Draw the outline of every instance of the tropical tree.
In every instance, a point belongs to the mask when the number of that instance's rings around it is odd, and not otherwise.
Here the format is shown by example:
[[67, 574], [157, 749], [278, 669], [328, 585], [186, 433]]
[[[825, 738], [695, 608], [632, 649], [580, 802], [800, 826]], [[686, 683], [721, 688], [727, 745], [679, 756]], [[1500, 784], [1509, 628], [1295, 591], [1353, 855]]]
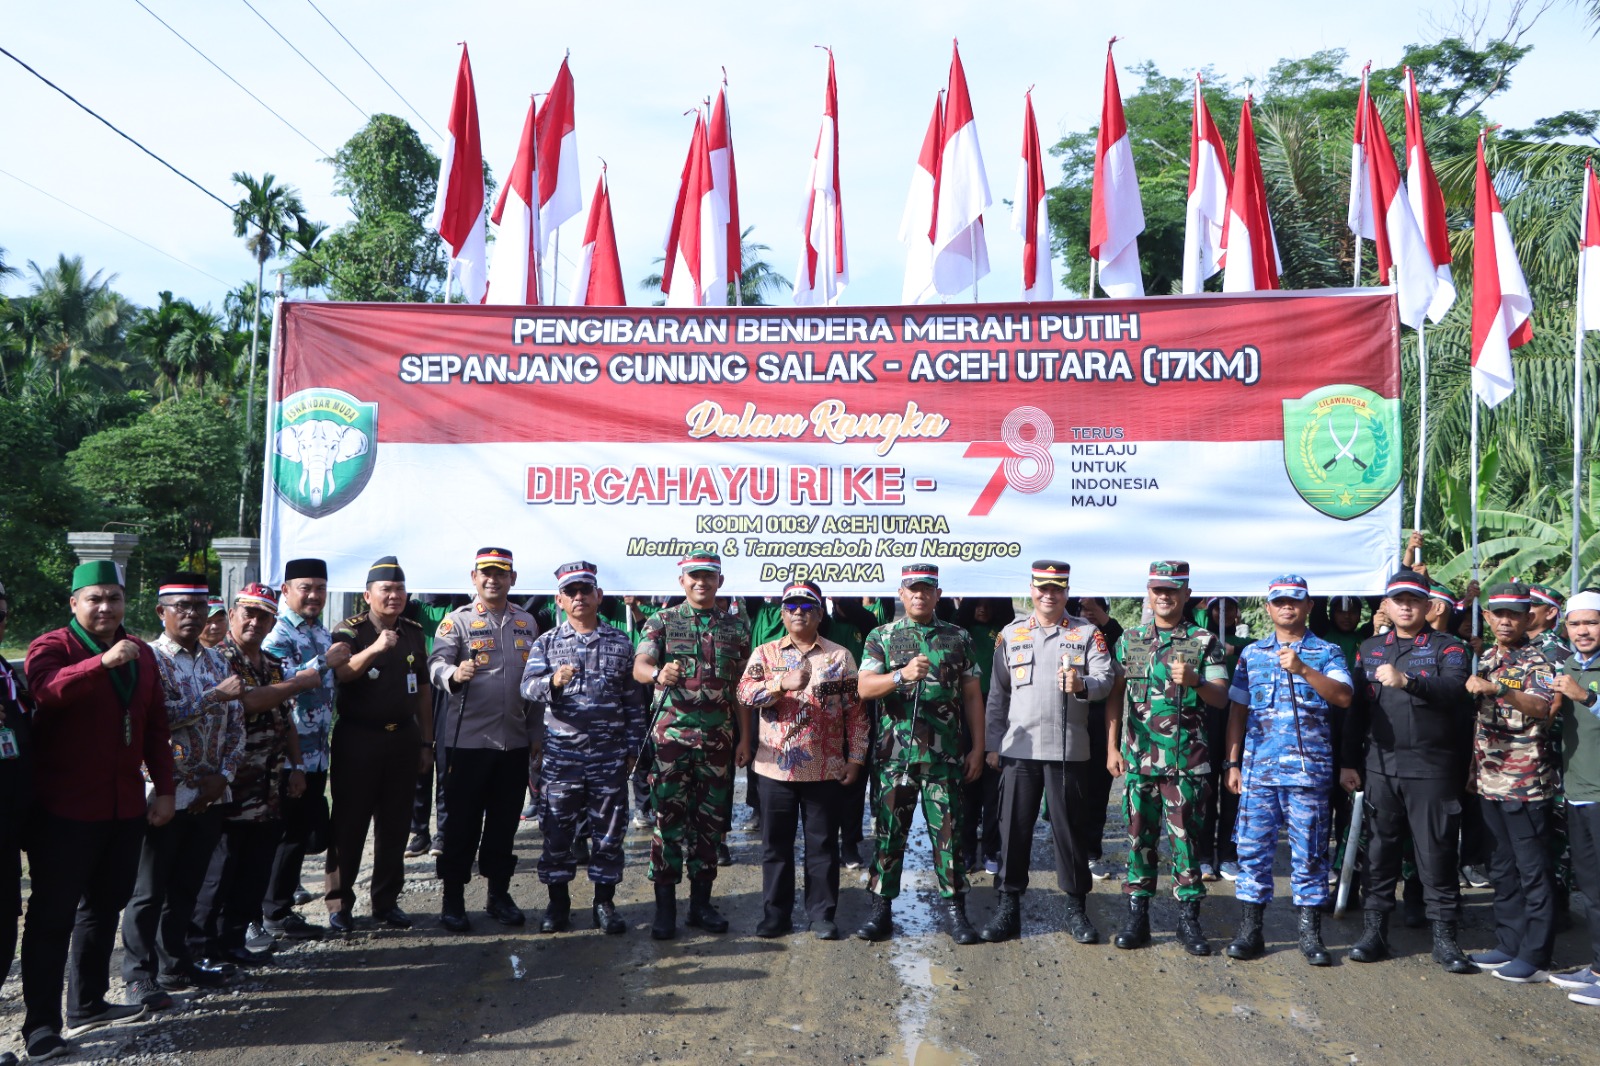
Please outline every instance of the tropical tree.
[[178, 396], [183, 367], [171, 342], [185, 328], [182, 310], [187, 301], [174, 300], [172, 293], [165, 290], [160, 292], [158, 306], [138, 311], [127, 331], [126, 340], [130, 353], [141, 359], [151, 372], [155, 382], [155, 395], [159, 399], [167, 395]]
[[27, 267], [34, 281], [27, 301], [37, 307], [30, 334], [31, 360], [46, 371], [53, 395], [62, 396], [64, 376], [86, 369], [113, 376], [127, 367], [118, 357], [121, 349], [121, 332], [133, 307], [109, 288], [116, 275], [105, 277], [101, 271], [89, 275], [82, 259], [61, 254], [55, 266], [43, 268], [31, 260]]
[[[756, 306], [765, 305], [768, 292], [780, 293], [792, 287], [792, 282], [774, 269], [764, 256], [771, 249], [767, 245], [749, 240], [754, 227], [745, 227], [741, 237], [741, 251], [742, 267], [739, 280], [739, 292], [737, 301], [733, 281], [728, 282], [728, 304], [739, 303]], [[658, 270], [643, 277], [638, 284], [640, 289], [655, 296], [654, 305], [664, 305], [664, 298], [660, 295], [664, 275]], [[664, 263], [664, 257], [656, 257], [652, 262], [658, 266]]]

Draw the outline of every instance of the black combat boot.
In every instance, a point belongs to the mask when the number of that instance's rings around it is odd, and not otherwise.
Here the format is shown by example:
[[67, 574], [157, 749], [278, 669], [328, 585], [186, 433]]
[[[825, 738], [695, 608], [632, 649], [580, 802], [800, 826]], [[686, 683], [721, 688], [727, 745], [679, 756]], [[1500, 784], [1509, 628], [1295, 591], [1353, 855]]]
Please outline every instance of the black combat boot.
[[1330, 966], [1333, 962], [1322, 940], [1321, 929], [1321, 911], [1315, 907], [1298, 907], [1298, 941], [1301, 952], [1310, 965], [1319, 967]]
[[487, 915], [502, 925], [519, 927], [525, 924], [525, 915], [512, 899], [509, 892], [509, 877], [503, 880], [497, 879], [489, 883], [485, 908]]
[[727, 931], [730, 923], [711, 905], [711, 892], [713, 882], [706, 880], [691, 881], [689, 910], [686, 920], [687, 925], [700, 928], [707, 932], [720, 934]]
[[675, 938], [677, 930], [677, 915], [676, 884], [657, 880], [654, 884], [656, 907], [655, 915], [651, 928], [652, 939], [663, 940]]
[[1349, 949], [1348, 956], [1353, 962], [1366, 963], [1382, 961], [1391, 957], [1388, 940], [1391, 914], [1383, 911], [1363, 910], [1364, 929], [1361, 938]]
[[989, 942], [1000, 942], [1019, 937], [1021, 929], [1020, 902], [1020, 893], [1007, 892], [1001, 891], [997, 909], [981, 932], [982, 939]]
[[1246, 902], [1241, 905], [1240, 923], [1235, 937], [1226, 948], [1226, 953], [1231, 959], [1249, 960], [1259, 958], [1265, 950], [1262, 926], [1266, 904]]
[[1099, 942], [1099, 934], [1086, 912], [1086, 895], [1067, 894], [1065, 911], [1068, 932], [1077, 944], [1095, 944]]
[[616, 885], [612, 884], [596, 884], [594, 890], [594, 901], [592, 912], [594, 928], [602, 930], [605, 934], [616, 935], [625, 933], [627, 928], [626, 923], [617, 912], [614, 901]]
[[870, 941], [882, 941], [892, 936], [893, 929], [892, 914], [892, 905], [890, 900], [874, 892], [869, 892], [871, 903], [871, 913], [867, 921], [854, 935], [858, 938]]
[[471, 925], [467, 916], [464, 900], [464, 886], [460, 884], [452, 884], [446, 883], [443, 887], [443, 897], [440, 918], [440, 926], [453, 933], [466, 933], [471, 931]]
[[956, 944], [966, 946], [980, 942], [980, 936], [970, 923], [966, 912], [964, 896], [958, 895], [943, 901], [943, 909], [950, 928], [950, 935]]
[[1453, 921], [1434, 921], [1432, 925], [1433, 947], [1432, 953], [1434, 961], [1443, 966], [1448, 972], [1456, 974], [1473, 974], [1481, 972], [1479, 967], [1472, 962], [1460, 948], [1457, 942], [1457, 923]]
[[549, 884], [549, 902], [540, 924], [540, 932], [545, 933], [564, 932], [570, 930], [570, 895], [568, 883]]
[[1200, 922], [1200, 912], [1201, 900], [1197, 899], [1180, 900], [1179, 916], [1176, 928], [1177, 938], [1187, 953], [1197, 956], [1210, 956], [1212, 949], [1204, 934]]
[[1128, 917], [1124, 928], [1115, 935], [1113, 943], [1118, 949], [1131, 950], [1150, 944], [1149, 897], [1140, 895], [1128, 895], [1127, 899], [1128, 903]]

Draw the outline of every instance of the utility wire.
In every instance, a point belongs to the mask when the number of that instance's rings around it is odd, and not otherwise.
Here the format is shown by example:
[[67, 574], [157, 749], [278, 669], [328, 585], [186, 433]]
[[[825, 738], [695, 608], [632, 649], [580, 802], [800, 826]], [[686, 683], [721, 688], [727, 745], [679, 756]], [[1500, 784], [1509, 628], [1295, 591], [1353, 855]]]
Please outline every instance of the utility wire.
[[374, 73], [413, 113], [433, 134], [438, 141], [446, 140], [399, 91], [361, 52], [350, 40], [322, 11], [313, 0], [306, 1], [328, 25]]
[[182, 265], [225, 286], [233, 284], [210, 273], [146, 241], [35, 185], [4, 169], [0, 169], [1, 174], [42, 195]]
[[332, 88], [365, 118], [370, 118], [370, 114], [354, 101], [302, 52], [291, 42], [248, 0], [240, 0], [244, 5], [309, 66]]
[[143, 9], [215, 69], [264, 108], [286, 126], [313, 147], [325, 158], [332, 155], [317, 144], [258, 96], [248, 89], [172, 26], [153, 11], [141, 0], [132, 1]]

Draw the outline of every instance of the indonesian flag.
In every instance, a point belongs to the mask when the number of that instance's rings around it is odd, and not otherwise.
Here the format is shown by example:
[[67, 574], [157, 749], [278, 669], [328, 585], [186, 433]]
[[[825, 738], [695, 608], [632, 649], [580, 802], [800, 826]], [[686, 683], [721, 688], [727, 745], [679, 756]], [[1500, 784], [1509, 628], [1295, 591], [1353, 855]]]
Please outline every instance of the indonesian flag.
[[577, 272], [577, 279], [572, 289], [572, 303], [578, 306], [625, 306], [626, 300], [604, 166], [591, 202]]
[[1238, 292], [1279, 289], [1281, 263], [1269, 214], [1264, 181], [1252, 120], [1253, 95], [1247, 95], [1241, 114], [1234, 172], [1222, 242], [1225, 251], [1223, 292]]
[[1405, 99], [1407, 178], [1407, 193], [1414, 217], [1427, 243], [1435, 269], [1436, 287], [1427, 315], [1435, 322], [1441, 321], [1455, 301], [1456, 291], [1451, 275], [1452, 257], [1445, 217], [1443, 196], [1428, 155], [1421, 123], [1420, 104], [1413, 72], [1406, 67], [1407, 89]]
[[1357, 124], [1365, 149], [1365, 188], [1363, 229], [1369, 229], [1374, 242], [1380, 277], [1397, 286], [1399, 319], [1414, 329], [1421, 329], [1438, 284], [1432, 255], [1412, 213], [1389, 140], [1374, 102], [1365, 90], [1365, 75]]
[[1050, 232], [1045, 199], [1046, 187], [1040, 143], [1030, 91], [1025, 96], [1024, 133], [1021, 158], [1012, 208], [1012, 228], [1024, 236], [1022, 280], [1024, 301], [1049, 300], [1053, 298], [1052, 262]]
[[936, 301], [939, 295], [934, 286], [933, 262], [934, 258], [933, 232], [943, 143], [942, 93], [936, 96], [936, 101], [913, 174], [898, 239], [908, 247], [901, 303], [909, 304]]
[[971, 287], [989, 272], [982, 214], [992, 203], [967, 84], [957, 44], [953, 48], [945, 108], [939, 171], [937, 175], [933, 234], [934, 258], [934, 286], [941, 295], [953, 295]]
[[537, 178], [535, 145], [536, 109], [531, 100], [515, 158], [491, 217], [497, 228], [487, 303], [533, 306], [539, 303], [539, 256], [537, 247], [535, 192]]
[[[712, 111], [707, 137], [714, 193], [725, 235], [714, 250], [722, 257], [720, 275], [727, 281], [739, 282], [742, 278], [742, 234], [740, 223], [736, 169], [727, 97], [727, 88], [725, 80]], [[726, 296], [706, 303], [726, 304]]]
[[1132, 298], [1144, 296], [1137, 241], [1146, 224], [1111, 49], [1118, 38], [1112, 38], [1107, 54], [1101, 121], [1097, 137], [1089, 235], [1089, 254], [1096, 260], [1100, 285], [1112, 298]]
[[1600, 184], [1596, 180], [1592, 160], [1586, 160], [1583, 202], [1581, 210], [1578, 294], [1576, 304], [1579, 331], [1600, 329]]
[[568, 61], [564, 58], [552, 87], [537, 111], [538, 155], [536, 167], [539, 179], [539, 224], [541, 257], [549, 251], [551, 239], [559, 226], [582, 212], [582, 202], [575, 128], [575, 88]]
[[474, 85], [466, 43], [463, 43], [441, 162], [436, 201], [434, 227], [451, 250], [450, 272], [456, 276], [468, 303], [484, 303], [487, 281], [485, 193], [482, 152]]
[[793, 301], [796, 305], [836, 304], [849, 279], [845, 247], [839, 165], [838, 106], [833, 52], [829, 49], [824, 111], [807, 185], [807, 202], [801, 218], [803, 246], [794, 286]]
[[1363, 71], [1354, 124], [1347, 218], [1347, 226], [1356, 238], [1374, 239], [1373, 216], [1365, 143], [1367, 128], [1366, 113], [1370, 100], [1368, 92], [1368, 65]]
[[721, 306], [727, 304], [726, 247], [726, 216], [719, 211], [719, 202], [715, 194], [704, 112], [697, 110], [690, 148], [682, 172], [680, 187], [666, 244], [662, 286], [667, 306]]
[[1515, 385], [1511, 351], [1532, 339], [1531, 321], [1532, 301], [1497, 194], [1494, 189], [1485, 159], [1484, 138], [1481, 133], [1478, 142], [1474, 223], [1474, 256], [1472, 316], [1472, 384], [1475, 395], [1492, 408], [1512, 394]]
[[1201, 90], [1202, 79], [1196, 74], [1192, 124], [1189, 181], [1186, 215], [1182, 291], [1187, 294], [1203, 292], [1205, 281], [1221, 270], [1222, 241], [1232, 177], [1225, 146], [1210, 113]]

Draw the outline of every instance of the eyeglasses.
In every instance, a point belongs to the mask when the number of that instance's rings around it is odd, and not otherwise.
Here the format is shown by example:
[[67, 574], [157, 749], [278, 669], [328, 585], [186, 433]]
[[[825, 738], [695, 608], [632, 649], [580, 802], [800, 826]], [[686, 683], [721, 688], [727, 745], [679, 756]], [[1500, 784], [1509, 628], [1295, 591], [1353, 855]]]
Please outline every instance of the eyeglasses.
[[588, 583], [578, 582], [567, 585], [561, 590], [563, 594], [573, 597], [593, 595], [597, 591], [595, 585]]
[[798, 613], [814, 611], [819, 609], [817, 604], [806, 602], [786, 602], [782, 604], [782, 610]]

